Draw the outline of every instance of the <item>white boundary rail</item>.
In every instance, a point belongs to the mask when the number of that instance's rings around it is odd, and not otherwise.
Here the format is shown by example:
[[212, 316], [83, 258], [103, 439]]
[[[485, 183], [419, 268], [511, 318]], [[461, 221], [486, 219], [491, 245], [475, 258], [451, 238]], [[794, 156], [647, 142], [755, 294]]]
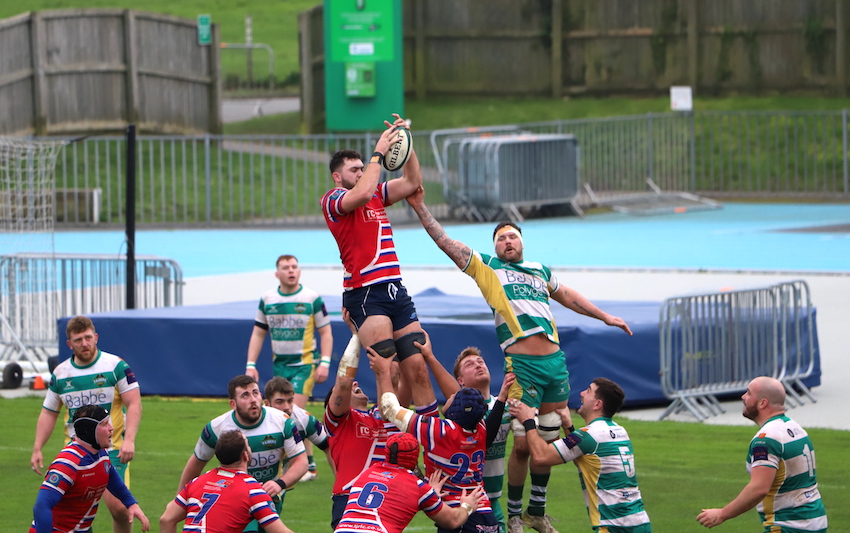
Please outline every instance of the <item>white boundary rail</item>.
[[[0, 362], [25, 360], [32, 364], [45, 361], [58, 350], [57, 318], [124, 309], [126, 305], [126, 256], [105, 254], [76, 254], [20, 253], [0, 256], [0, 345]], [[136, 304], [138, 308], [168, 307], [182, 305], [183, 276], [179, 264], [174, 260], [152, 256], [136, 256]]]

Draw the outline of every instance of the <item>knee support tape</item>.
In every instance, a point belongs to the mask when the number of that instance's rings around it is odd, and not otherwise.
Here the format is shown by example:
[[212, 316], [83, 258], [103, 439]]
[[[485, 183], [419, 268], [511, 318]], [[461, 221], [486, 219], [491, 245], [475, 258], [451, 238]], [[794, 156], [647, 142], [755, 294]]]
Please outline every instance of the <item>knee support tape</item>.
[[411, 356], [422, 352], [420, 349], [414, 345], [414, 341], [424, 345], [426, 341], [425, 332], [417, 331], [405, 335], [396, 340], [395, 344], [398, 351], [399, 361], [402, 361]]
[[393, 358], [396, 354], [396, 346], [395, 342], [391, 339], [386, 339], [373, 344], [371, 347], [376, 353], [382, 357], [387, 358]]
[[539, 415], [538, 419], [538, 433], [545, 441], [550, 442], [560, 438], [561, 419], [559, 415], [553, 411], [547, 414]]

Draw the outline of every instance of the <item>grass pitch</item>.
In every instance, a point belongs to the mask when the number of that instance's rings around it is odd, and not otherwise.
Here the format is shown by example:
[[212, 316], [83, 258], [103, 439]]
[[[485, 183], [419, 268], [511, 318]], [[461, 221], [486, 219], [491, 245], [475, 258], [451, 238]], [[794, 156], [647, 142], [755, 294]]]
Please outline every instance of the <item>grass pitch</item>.
[[[736, 496], [748, 479], [744, 465], [748, 441], [756, 431], [754, 426], [729, 427], [665, 421], [653, 422], [623, 420], [635, 447], [637, 474], [645, 505], [656, 533], [703, 531], [694, 519], [702, 508], [723, 506]], [[131, 467], [131, 489], [152, 523], [152, 531], [158, 532], [158, 519], [168, 502], [176, 493], [180, 475], [204, 425], [211, 419], [229, 409], [226, 399], [203, 399], [143, 397], [144, 414], [136, 445], [136, 456]], [[0, 533], [26, 531], [32, 518], [32, 508], [41, 479], [30, 470], [29, 463], [35, 427], [42, 400], [36, 396], [16, 399], [0, 399], [0, 410], [3, 414], [3, 430], [0, 434], [0, 471], [6, 479], [0, 505]], [[850, 506], [848, 500], [848, 476], [850, 470], [843, 458], [850, 432], [811, 428], [810, 434], [817, 451], [819, 485], [827, 510], [831, 531], [850, 531]], [[316, 481], [299, 484], [287, 493], [283, 513], [283, 521], [296, 533], [328, 533], [330, 520], [332, 477], [322, 452], [316, 451], [319, 477]], [[571, 464], [553, 467], [549, 490], [547, 512], [559, 521], [554, 524], [561, 532], [590, 530], [575, 467]], [[748, 533], [760, 530], [757, 513], [751, 511], [716, 528], [721, 533]], [[45, 463], [49, 463], [62, 447], [61, 428], [57, 428], [44, 450]], [[94, 532], [111, 532], [111, 517], [102, 507], [94, 524]], [[407, 531], [434, 531], [433, 523], [420, 513]], [[311, 404], [310, 411], [319, 417], [323, 407]], [[142, 531], [137, 523], [133, 531]]]

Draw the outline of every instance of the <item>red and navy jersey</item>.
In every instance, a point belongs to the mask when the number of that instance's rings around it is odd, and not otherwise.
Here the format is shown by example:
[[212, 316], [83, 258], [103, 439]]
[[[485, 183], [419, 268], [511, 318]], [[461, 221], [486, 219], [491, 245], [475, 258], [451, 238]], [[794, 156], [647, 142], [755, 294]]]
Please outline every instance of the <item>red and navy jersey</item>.
[[381, 462], [372, 466], [356, 479], [351, 489], [344, 513], [334, 533], [357, 533], [362, 532], [401, 533], [420, 509], [431, 517], [442, 509], [443, 504], [439, 496], [427, 482], [418, 478], [411, 471], [397, 465]]
[[[39, 490], [46, 491], [54, 491], [62, 497], [52, 510], [53, 532], [84, 532], [89, 530], [95, 517], [99, 502], [108, 484], [112, 467], [107, 451], [102, 449], [92, 454], [76, 441], [72, 441], [57, 456], [49, 468]], [[29, 531], [35, 532], [35, 521]]]
[[[424, 448], [424, 462], [426, 475], [430, 476], [437, 468], [450, 477], [445, 483], [442, 490], [444, 500], [454, 506], [458, 505], [463, 489], [471, 490], [479, 486], [483, 486], [483, 467], [486, 450], [486, 425], [482, 420], [473, 431], [464, 429], [452, 421], [428, 416], [415, 415], [409, 427], [408, 431], [415, 436]], [[492, 512], [488, 498], [478, 512]]]
[[263, 490], [262, 485], [246, 472], [227, 469], [218, 467], [196, 478], [182, 489], [175, 499], [176, 503], [187, 510], [187, 515], [183, 529], [184, 532], [199, 533], [229, 533], [235, 531], [242, 531], [253, 518], [262, 526], [280, 518], [268, 493]]
[[326, 193], [321, 200], [321, 205], [326, 222], [338, 245], [343, 266], [345, 270], [343, 286], [347, 290], [379, 283], [401, 280], [400, 267], [393, 240], [392, 228], [386, 214], [385, 208], [388, 204], [387, 188], [385, 183], [381, 183], [367, 204], [349, 213], [342, 212], [342, 199], [349, 190], [342, 188], [335, 188]]
[[348, 413], [340, 417], [336, 417], [326, 408], [324, 420], [328, 433], [328, 449], [336, 469], [336, 475], [332, 492], [336, 495], [348, 493], [353, 481], [375, 463], [382, 462], [385, 458], [385, 444], [389, 435], [400, 432], [394, 424], [383, 421], [378, 409], [373, 409], [366, 412], [350, 409]]

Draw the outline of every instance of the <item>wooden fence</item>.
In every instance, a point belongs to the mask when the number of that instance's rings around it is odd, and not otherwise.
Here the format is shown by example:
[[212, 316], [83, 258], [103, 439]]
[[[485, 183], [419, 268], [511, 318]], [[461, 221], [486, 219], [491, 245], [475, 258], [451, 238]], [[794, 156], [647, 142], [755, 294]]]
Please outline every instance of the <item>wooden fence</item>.
[[30, 12], [0, 21], [0, 134], [16, 135], [25, 134], [45, 135], [75, 132], [121, 130], [129, 123], [136, 123], [141, 130], [162, 133], [217, 133], [221, 131], [220, 105], [219, 42], [217, 25], [212, 27], [212, 44], [199, 46], [196, 20], [129, 10], [107, 9], [77, 9]]
[[[433, 96], [511, 96], [558, 97], [581, 94], [596, 95], [636, 92], [661, 95], [672, 85], [690, 85], [697, 94], [792, 92], [845, 95], [847, 87], [847, 0], [408, 0], [404, 1], [404, 54], [406, 91], [420, 100]], [[321, 6], [301, 15], [302, 78], [305, 83], [318, 83], [315, 73], [324, 69]], [[307, 127], [321, 124], [322, 99], [314, 98], [303, 105]], [[316, 94], [316, 89], [302, 89], [302, 94]]]

